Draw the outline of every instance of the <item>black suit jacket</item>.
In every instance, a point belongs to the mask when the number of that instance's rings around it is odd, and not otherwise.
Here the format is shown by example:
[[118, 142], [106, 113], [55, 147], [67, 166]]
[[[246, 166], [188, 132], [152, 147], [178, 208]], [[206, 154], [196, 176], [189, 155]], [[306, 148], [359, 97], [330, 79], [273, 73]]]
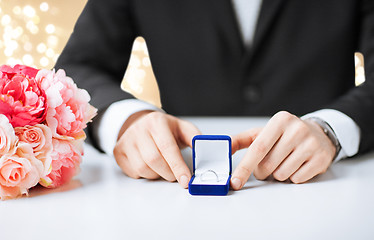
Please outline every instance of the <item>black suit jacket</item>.
[[[68, 75], [72, 76], [81, 88], [86, 88], [92, 96], [92, 104], [102, 110], [115, 101], [134, 97], [122, 91], [119, 86], [127, 66], [133, 41], [138, 36], [143, 36], [146, 40], [154, 72], [158, 82], [163, 110], [174, 115], [270, 115], [282, 109], [298, 115], [324, 108], [336, 109], [350, 116], [361, 128], [360, 153], [374, 147], [374, 0], [264, 0], [260, 14], [252, 48], [248, 50], [244, 47], [232, 5], [230, 0], [89, 0], [75, 27], [74, 31], [56, 64], [56, 68], [64, 68]], [[354, 83], [354, 51], [362, 51], [365, 57], [366, 82], [357, 88]]]

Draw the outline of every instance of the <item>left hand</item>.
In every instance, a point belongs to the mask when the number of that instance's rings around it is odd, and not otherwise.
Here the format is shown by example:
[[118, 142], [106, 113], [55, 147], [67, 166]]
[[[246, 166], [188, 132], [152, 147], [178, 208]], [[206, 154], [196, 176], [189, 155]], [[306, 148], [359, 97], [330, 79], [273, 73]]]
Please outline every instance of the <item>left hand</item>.
[[233, 153], [238, 150], [244, 148], [248, 148], [247, 152], [238, 166], [233, 173], [231, 181], [231, 185], [234, 190], [240, 190], [246, 182], [252, 172], [257, 179], [261, 180], [265, 179], [272, 174], [276, 180], [283, 181], [289, 179], [294, 183], [302, 183], [307, 181], [317, 175], [325, 172], [331, 163], [335, 155], [336, 149], [332, 142], [324, 133], [321, 127], [317, 124], [311, 121], [301, 119], [287, 112], [282, 111], [277, 113], [272, 117], [264, 128], [260, 129], [252, 129], [234, 136], [232, 141]]

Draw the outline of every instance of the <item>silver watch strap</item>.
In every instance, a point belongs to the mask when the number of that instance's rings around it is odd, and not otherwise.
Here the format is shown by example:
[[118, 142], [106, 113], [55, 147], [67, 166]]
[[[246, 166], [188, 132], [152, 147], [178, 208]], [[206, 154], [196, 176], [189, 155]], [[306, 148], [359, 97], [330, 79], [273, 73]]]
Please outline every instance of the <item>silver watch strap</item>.
[[334, 157], [333, 160], [337, 157], [341, 149], [341, 146], [339, 141], [334, 131], [328, 123], [320, 118], [316, 117], [313, 117], [305, 119], [308, 120], [312, 121], [316, 123], [321, 127], [323, 131], [326, 135], [329, 138], [336, 148], [336, 152]]

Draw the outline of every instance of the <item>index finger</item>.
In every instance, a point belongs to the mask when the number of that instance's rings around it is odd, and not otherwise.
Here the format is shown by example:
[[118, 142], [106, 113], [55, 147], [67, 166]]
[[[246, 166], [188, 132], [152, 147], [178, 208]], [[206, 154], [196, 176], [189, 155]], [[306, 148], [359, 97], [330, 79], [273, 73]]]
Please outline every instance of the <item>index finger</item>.
[[263, 159], [268, 153], [282, 135], [284, 131], [282, 126], [278, 122], [272, 118], [249, 147], [244, 156], [242, 160], [237, 167], [233, 173], [231, 182], [234, 189], [237, 190], [241, 189], [248, 179], [255, 168]]
[[188, 186], [188, 182], [191, 177], [190, 171], [185, 162], [183, 158], [177, 142], [176, 138], [184, 137], [186, 129], [180, 126], [177, 127], [181, 128], [179, 132], [180, 133], [176, 133], [176, 137], [172, 130], [170, 126], [179, 124], [178, 119], [169, 119], [170, 123], [161, 124], [156, 128], [152, 134], [152, 136], [161, 154], [164, 158], [176, 178], [182, 187], [186, 188]]
[[193, 124], [190, 122], [183, 120], [175, 118], [173, 118], [172, 121], [176, 121], [176, 124], [174, 129], [173, 130], [174, 134], [177, 135], [178, 135], [178, 141], [183, 147], [186, 146], [193, 148], [192, 147], [192, 140], [194, 136], [202, 134], [200, 130]]
[[257, 137], [261, 131], [263, 129], [261, 128], [254, 128], [240, 133], [232, 137], [232, 154], [233, 154], [242, 149], [247, 148], [250, 146]]

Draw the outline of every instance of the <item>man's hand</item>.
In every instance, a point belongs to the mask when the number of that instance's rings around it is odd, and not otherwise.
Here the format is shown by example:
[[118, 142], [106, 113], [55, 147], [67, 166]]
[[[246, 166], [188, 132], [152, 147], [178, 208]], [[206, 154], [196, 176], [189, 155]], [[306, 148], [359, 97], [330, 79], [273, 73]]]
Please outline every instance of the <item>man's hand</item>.
[[243, 148], [248, 148], [247, 152], [238, 166], [235, 170], [232, 176], [231, 185], [233, 189], [237, 190], [241, 189], [253, 172], [255, 177], [260, 180], [265, 179], [272, 174], [276, 180], [283, 181], [289, 179], [294, 183], [302, 183], [307, 181], [317, 175], [325, 172], [331, 163], [335, 155], [336, 149], [332, 142], [324, 133], [320, 126], [312, 121], [302, 120], [295, 116], [287, 112], [279, 112], [272, 117], [263, 129], [252, 129], [237, 135], [233, 137], [233, 152]]
[[161, 177], [168, 181], [173, 181], [177, 180], [182, 187], [187, 188], [191, 174], [189, 169], [185, 163], [179, 149], [187, 146], [191, 146], [192, 138], [196, 135], [201, 133], [193, 124], [170, 115], [158, 112], [142, 111], [131, 116], [124, 124], [119, 134], [117, 143], [113, 151], [116, 161], [124, 173], [133, 178], [139, 178], [156, 179]]

